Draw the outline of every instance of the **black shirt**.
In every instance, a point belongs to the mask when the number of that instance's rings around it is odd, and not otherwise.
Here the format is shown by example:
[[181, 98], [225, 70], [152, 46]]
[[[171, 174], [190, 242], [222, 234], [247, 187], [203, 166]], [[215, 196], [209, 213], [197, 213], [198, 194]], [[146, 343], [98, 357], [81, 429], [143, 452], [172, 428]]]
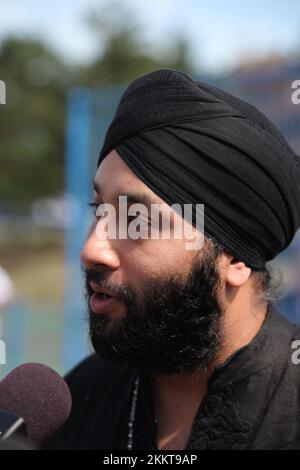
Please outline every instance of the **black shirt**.
[[[209, 378], [207, 392], [198, 409], [186, 447], [191, 450], [214, 449], [300, 449], [300, 366], [291, 360], [294, 352], [292, 346], [293, 340], [300, 340], [300, 328], [288, 322], [274, 307], [270, 306], [264, 323], [254, 339], [246, 346], [238, 350], [221, 366], [217, 367]], [[136, 373], [126, 365], [115, 365], [92, 354], [66, 376], [72, 394], [73, 406], [69, 420], [42, 447], [50, 449], [86, 449], [123, 450], [127, 449], [129, 416]], [[140, 381], [133, 435], [133, 449], [156, 450], [156, 432], [150, 383], [147, 376], [140, 376]]]

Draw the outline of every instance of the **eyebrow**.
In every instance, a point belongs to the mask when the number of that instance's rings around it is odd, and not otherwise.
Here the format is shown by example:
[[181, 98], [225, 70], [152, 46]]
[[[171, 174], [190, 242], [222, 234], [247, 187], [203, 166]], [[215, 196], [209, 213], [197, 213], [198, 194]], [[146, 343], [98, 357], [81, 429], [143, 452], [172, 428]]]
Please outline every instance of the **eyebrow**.
[[[119, 198], [120, 196], [127, 197], [127, 202], [130, 204], [141, 203], [149, 207], [153, 204], [158, 204], [158, 202], [153, 201], [153, 200], [150, 195], [145, 194], [140, 192], [134, 193], [133, 193], [120, 192], [115, 195], [115, 199]], [[98, 195], [101, 195], [102, 191], [100, 185], [95, 181], [93, 181], [93, 185], [94, 189]]]

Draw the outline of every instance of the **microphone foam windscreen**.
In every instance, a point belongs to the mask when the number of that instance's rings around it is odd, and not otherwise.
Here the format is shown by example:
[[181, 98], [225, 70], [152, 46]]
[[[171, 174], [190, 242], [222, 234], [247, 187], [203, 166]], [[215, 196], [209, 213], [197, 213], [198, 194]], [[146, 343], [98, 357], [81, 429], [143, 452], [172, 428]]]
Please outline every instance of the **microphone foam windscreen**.
[[70, 413], [72, 401], [70, 391], [65, 381], [52, 369], [45, 365], [37, 363], [28, 363], [19, 366], [9, 373], [0, 383], [0, 409], [13, 413], [20, 417], [25, 421], [27, 428], [27, 436], [35, 442], [40, 442], [53, 434], [67, 419]]

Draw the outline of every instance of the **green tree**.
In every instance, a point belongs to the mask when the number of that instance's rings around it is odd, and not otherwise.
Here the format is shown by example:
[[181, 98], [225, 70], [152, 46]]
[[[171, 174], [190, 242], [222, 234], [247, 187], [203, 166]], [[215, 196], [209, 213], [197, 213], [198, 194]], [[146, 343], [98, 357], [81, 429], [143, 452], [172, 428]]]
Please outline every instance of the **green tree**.
[[52, 51], [50, 47], [37, 39], [23, 38], [6, 38], [0, 46], [0, 79], [7, 83], [7, 105], [0, 107], [0, 204], [27, 208], [36, 198], [64, 191], [64, 172], [66, 91], [73, 85], [97, 87], [126, 84], [140, 75], [161, 68], [172, 68], [193, 74], [192, 62], [189, 53], [190, 49], [187, 38], [178, 32], [170, 37], [170, 42], [160, 47], [148, 43], [144, 37], [143, 25], [138, 22], [134, 13], [128, 6], [118, 0], [114, 0], [89, 14], [86, 20], [99, 45], [99, 51], [93, 61], [85, 66], [68, 66]]
[[86, 67], [81, 76], [84, 83], [94, 86], [126, 83], [145, 73], [161, 68], [173, 68], [188, 73], [193, 73], [194, 69], [189, 53], [190, 49], [188, 39], [181, 33], [175, 33], [170, 40], [169, 44], [163, 47], [151, 44], [146, 41], [143, 34], [143, 25], [137, 21], [133, 10], [127, 5], [119, 0], [114, 0], [99, 8], [90, 12], [86, 19], [89, 26], [94, 33], [99, 45], [99, 54], [88, 67]]
[[65, 88], [67, 84], [68, 72], [56, 55], [48, 47], [37, 40], [8, 38], [3, 43], [0, 49], [0, 77], [6, 82], [7, 92], [7, 104], [0, 107], [0, 140], [1, 144], [0, 165], [0, 196], [2, 204], [6, 202], [11, 206], [26, 207], [36, 198], [43, 195], [60, 191], [63, 187], [64, 131], [65, 105]]

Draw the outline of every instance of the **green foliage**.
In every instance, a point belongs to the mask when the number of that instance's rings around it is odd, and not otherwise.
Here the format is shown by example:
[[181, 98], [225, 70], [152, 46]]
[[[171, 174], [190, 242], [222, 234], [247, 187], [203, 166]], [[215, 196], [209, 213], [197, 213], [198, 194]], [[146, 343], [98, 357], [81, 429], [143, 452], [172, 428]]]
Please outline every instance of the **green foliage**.
[[0, 50], [0, 77], [6, 82], [7, 92], [7, 104], [0, 107], [0, 163], [0, 188], [1, 202], [5, 205], [24, 207], [41, 195], [55, 193], [63, 188], [63, 172], [64, 152], [63, 148], [65, 109], [65, 87], [61, 82], [61, 78], [66, 76], [67, 71], [57, 57], [43, 44], [35, 40], [9, 38], [4, 41]]
[[134, 11], [125, 3], [118, 0], [110, 1], [99, 10], [91, 11], [85, 20], [93, 32], [99, 45], [99, 54], [90, 65], [83, 71], [82, 78], [83, 83], [93, 86], [128, 83], [140, 75], [161, 68], [172, 68], [189, 73], [193, 73], [192, 61], [189, 55], [189, 45], [187, 39], [181, 34], [177, 32], [170, 36], [167, 44], [161, 44], [156, 47], [144, 39], [143, 26], [134, 19]]
[[61, 58], [46, 45], [37, 39], [23, 38], [6, 38], [0, 46], [0, 79], [5, 81], [7, 86], [7, 105], [0, 107], [0, 207], [7, 205], [12, 208], [27, 208], [36, 198], [61, 192], [64, 186], [64, 139], [65, 129], [66, 95], [68, 88], [74, 85], [97, 87], [127, 83], [142, 74], [163, 67], [172, 68], [189, 73], [193, 73], [187, 40], [180, 34], [171, 38], [168, 45], [162, 45], [159, 51], [145, 41], [143, 35], [143, 28], [134, 19], [134, 15], [119, 1], [109, 3], [100, 10], [91, 12], [87, 19], [88, 26], [95, 35], [100, 51], [89, 65], [76, 67], [64, 64]]

